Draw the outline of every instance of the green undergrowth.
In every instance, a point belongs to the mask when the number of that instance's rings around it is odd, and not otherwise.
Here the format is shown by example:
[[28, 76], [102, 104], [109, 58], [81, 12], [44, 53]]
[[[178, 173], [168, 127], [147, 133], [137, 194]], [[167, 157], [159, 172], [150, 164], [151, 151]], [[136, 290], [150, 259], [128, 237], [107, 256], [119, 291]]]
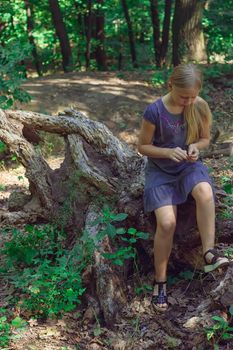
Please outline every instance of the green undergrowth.
[[[101, 215], [89, 225], [97, 228], [97, 235], [93, 236], [85, 229], [71, 249], [66, 246], [68, 234], [57, 226], [48, 224], [42, 225], [26, 225], [21, 229], [9, 227], [1, 231], [4, 242], [0, 250], [2, 258], [0, 264], [0, 278], [13, 288], [12, 294], [8, 296], [7, 303], [13, 309], [19, 309], [22, 315], [45, 319], [49, 317], [61, 317], [66, 313], [75, 309], [82, 301], [82, 295], [86, 292], [82, 279], [82, 274], [87, 267], [94, 262], [94, 251], [99, 250], [104, 258], [109, 260], [109, 263], [122, 266], [126, 259], [136, 259], [136, 250], [135, 245], [138, 239], [147, 239], [149, 234], [137, 230], [131, 227], [120, 227], [120, 222], [128, 218], [126, 213], [114, 213], [108, 206], [104, 206]], [[4, 313], [1, 317], [0, 340], [0, 348], [6, 346], [12, 327], [9, 322], [9, 318]], [[112, 252], [101, 252], [100, 246], [102, 241], [108, 235], [112, 248]]]
[[11, 349], [7, 346], [9, 346], [11, 340], [16, 338], [20, 331], [23, 331], [27, 325], [27, 321], [26, 323], [22, 318], [18, 316], [14, 317], [12, 313], [7, 310], [3, 308], [0, 308], [0, 346], [1, 350], [6, 349], [6, 350]]
[[224, 349], [219, 347], [222, 346], [226, 346], [226, 349], [230, 349], [227, 344], [229, 340], [233, 340], [233, 323], [232, 325], [233, 317], [233, 305], [231, 305], [229, 309], [226, 317], [215, 315], [211, 318], [212, 320], [212, 325], [209, 326], [204, 328], [204, 331], [206, 335], [207, 339], [211, 344], [212, 345], [214, 350]]

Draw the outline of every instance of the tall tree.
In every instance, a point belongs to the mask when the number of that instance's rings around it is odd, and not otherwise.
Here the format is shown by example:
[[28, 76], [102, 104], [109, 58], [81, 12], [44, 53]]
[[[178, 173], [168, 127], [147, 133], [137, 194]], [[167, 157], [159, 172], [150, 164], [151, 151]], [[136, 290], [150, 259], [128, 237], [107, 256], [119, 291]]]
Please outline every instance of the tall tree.
[[77, 12], [77, 19], [76, 32], [77, 50], [77, 61], [76, 63], [79, 68], [81, 68], [82, 64], [82, 56], [85, 40], [86, 39], [85, 32], [85, 25], [84, 20], [85, 6], [83, 2], [80, 3], [80, 1], [76, 0], [74, 3], [76, 14]]
[[156, 0], [150, 0], [151, 15], [153, 30], [153, 43], [154, 47], [155, 61], [157, 66], [160, 66], [160, 27], [158, 9], [158, 1]]
[[87, 13], [85, 17], [86, 29], [86, 50], [85, 54], [86, 62], [86, 70], [88, 69], [90, 65], [91, 50], [91, 46], [92, 28], [93, 19], [92, 8], [92, 0], [88, 0], [87, 5]]
[[29, 1], [31, 0], [24, 0], [26, 12], [27, 20], [27, 29], [29, 41], [32, 46], [32, 54], [34, 59], [34, 63], [36, 68], [37, 74], [40, 76], [42, 76], [42, 71], [40, 62], [36, 46], [33, 35], [34, 26], [33, 19], [33, 4]]
[[165, 0], [164, 16], [163, 27], [162, 36], [162, 40], [160, 52], [160, 65], [164, 65], [167, 53], [169, 40], [170, 24], [171, 14], [172, 0]]
[[124, 13], [125, 18], [127, 23], [128, 28], [128, 32], [130, 48], [132, 61], [133, 65], [135, 68], [138, 67], [136, 55], [135, 41], [133, 29], [132, 24], [130, 17], [126, 0], [121, 0], [122, 5]]
[[59, 5], [58, 0], [49, 0], [50, 7], [52, 15], [53, 21], [57, 36], [58, 36], [60, 44], [62, 56], [62, 61], [63, 69], [66, 73], [71, 62], [72, 55], [69, 40], [64, 22], [62, 16], [61, 10]]
[[102, 7], [104, 3], [104, 0], [97, 0], [98, 5], [99, 5], [97, 10], [96, 13], [96, 37], [97, 41], [96, 54], [96, 59], [97, 65], [100, 70], [107, 70], [107, 65], [105, 49], [104, 45], [105, 37], [105, 33], [104, 29], [105, 19]]
[[190, 60], [201, 61], [206, 60], [206, 52], [205, 48], [204, 37], [201, 24], [202, 14], [203, 8], [205, 1], [201, 0], [176, 0], [174, 13], [173, 24], [173, 64], [177, 65], [185, 60]]
[[166, 0], [165, 2], [164, 15], [162, 38], [161, 38], [159, 17], [158, 2], [157, 0], [150, 0], [151, 17], [153, 29], [153, 40], [155, 59], [156, 65], [157, 67], [161, 67], [165, 62], [165, 60], [167, 52], [169, 37], [170, 20], [171, 12], [171, 5], [172, 1], [170, 0]]

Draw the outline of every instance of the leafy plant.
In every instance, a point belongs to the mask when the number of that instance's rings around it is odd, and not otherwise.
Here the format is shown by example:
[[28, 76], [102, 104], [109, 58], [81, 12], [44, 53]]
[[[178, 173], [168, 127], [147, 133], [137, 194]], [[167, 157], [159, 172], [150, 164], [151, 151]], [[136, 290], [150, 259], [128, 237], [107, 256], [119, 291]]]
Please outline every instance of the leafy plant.
[[228, 321], [223, 318], [219, 316], [213, 316], [212, 319], [214, 322], [213, 326], [204, 329], [207, 337], [207, 340], [210, 341], [210, 340], [214, 343], [215, 347], [215, 349], [219, 349], [219, 346], [218, 346], [220, 342], [230, 340], [228, 339], [233, 339], [233, 327], [229, 326], [232, 320], [233, 314], [233, 305], [231, 305], [230, 309], [229, 307], [229, 312], [231, 316], [229, 320], [230, 321]]
[[122, 246], [118, 247], [114, 252], [106, 253], [101, 253], [104, 257], [111, 260], [114, 264], [123, 266], [125, 259], [134, 258], [136, 257], [136, 251], [134, 246], [138, 239], [148, 239], [148, 233], [138, 231], [134, 228], [130, 228], [126, 229], [122, 227], [117, 228], [111, 223], [115, 222], [119, 222], [124, 220], [127, 218], [127, 214], [121, 213], [116, 214], [110, 211], [109, 207], [105, 206], [102, 213], [102, 216], [93, 223], [95, 224], [100, 223], [102, 224], [102, 228], [99, 232], [97, 236], [97, 240], [100, 241], [107, 235], [112, 241], [116, 236], [122, 241], [126, 243]]
[[1, 153], [5, 152], [7, 148], [5, 144], [1, 141], [0, 142], [0, 153]]
[[227, 196], [229, 197], [224, 198], [224, 204], [228, 207], [224, 209], [220, 212], [220, 217], [224, 219], [233, 219], [233, 213], [232, 209], [233, 205], [233, 200], [232, 196]]
[[94, 224], [101, 224], [101, 228], [94, 240], [88, 232], [84, 230], [80, 238], [71, 250], [66, 249], [64, 245], [66, 237], [66, 233], [55, 225], [44, 225], [38, 226], [26, 225], [22, 231], [15, 228], [11, 228], [3, 230], [12, 238], [4, 244], [0, 251], [4, 258], [1, 267], [1, 271], [7, 274], [9, 282], [14, 285], [19, 294], [23, 296], [23, 300], [19, 299], [21, 309], [30, 311], [39, 317], [46, 317], [52, 315], [56, 315], [73, 310], [80, 301], [80, 298], [85, 290], [82, 285], [82, 271], [92, 262], [94, 250], [98, 249], [103, 238], [107, 235], [111, 240], [115, 248], [113, 253], [101, 253], [105, 258], [110, 259], [115, 265], [123, 265], [125, 259], [135, 258], [136, 254], [135, 244], [138, 239], [147, 239], [148, 234], [140, 232], [133, 228], [124, 229], [123, 227], [117, 228], [112, 223], [124, 221], [128, 214], [120, 213], [117, 214], [110, 211], [109, 207], [105, 206], [101, 214]]
[[161, 69], [156, 71], [153, 76], [151, 80], [153, 86], [158, 88], [160, 87], [164, 87], [167, 83], [169, 76], [171, 73], [171, 69], [167, 68], [163, 69]]
[[0, 309], [0, 347], [3, 348], [4, 348], [9, 345], [11, 332], [11, 327], [7, 320], [7, 318], [5, 314], [5, 310], [4, 309]]
[[145, 284], [141, 284], [141, 286], [136, 288], [135, 291], [137, 296], [138, 295], [150, 293], [152, 292], [153, 288], [152, 286], [144, 283]]
[[27, 102], [31, 99], [30, 95], [20, 87], [22, 83], [25, 79], [25, 69], [21, 62], [29, 55], [31, 48], [29, 44], [24, 44], [17, 42], [12, 42], [5, 46], [0, 45], [0, 86], [1, 90], [0, 103], [0, 108], [5, 109], [12, 107], [14, 101]]
[[77, 255], [76, 245], [70, 252], [61, 245], [64, 239], [64, 232], [60, 232], [57, 228], [50, 225], [46, 225], [39, 227], [26, 225], [24, 232], [16, 229], [12, 229], [12, 239], [4, 244], [2, 249], [5, 259], [5, 270], [10, 273], [9, 281], [24, 295], [21, 307], [31, 311], [36, 315], [42, 317], [46, 317], [52, 314], [56, 315], [73, 310], [80, 301], [80, 297], [86, 289], [82, 287], [81, 274], [86, 265], [86, 261], [82, 255]]
[[20, 328], [24, 328], [27, 324], [23, 319], [18, 316], [16, 317], [10, 321], [8, 321], [8, 317], [6, 309], [0, 308], [0, 348], [3, 350], [8, 346], [12, 337], [12, 330], [18, 329]]
[[233, 258], [233, 248], [231, 247], [228, 247], [226, 250], [225, 248], [224, 255], [229, 258]]
[[170, 286], [175, 284], [182, 280], [186, 280], [190, 281], [194, 279], [194, 272], [189, 270], [183, 270], [185, 271], [181, 271], [178, 275], [172, 276], [173, 275], [168, 276], [168, 283]]
[[0, 191], [4, 191], [6, 189], [6, 185], [2, 184], [0, 184]]

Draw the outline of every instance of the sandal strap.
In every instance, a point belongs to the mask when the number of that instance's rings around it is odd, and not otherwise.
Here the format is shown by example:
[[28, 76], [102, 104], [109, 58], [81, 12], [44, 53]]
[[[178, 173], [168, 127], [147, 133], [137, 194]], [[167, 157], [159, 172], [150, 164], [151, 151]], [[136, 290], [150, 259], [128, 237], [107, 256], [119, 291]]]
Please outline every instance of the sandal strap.
[[158, 294], [160, 295], [156, 295], [152, 296], [152, 303], [157, 304], [167, 304], [168, 302], [167, 296], [163, 294]]
[[153, 295], [152, 298], [152, 302], [155, 304], [162, 304], [166, 303], [167, 305], [167, 295], [165, 293], [164, 289], [164, 285], [166, 285], [167, 281], [159, 282], [158, 283], [155, 279], [154, 284], [154, 286], [158, 285], [158, 295]]
[[154, 281], [154, 285], [162, 286], [163, 285], [167, 283], [167, 280], [162, 282], [157, 282], [155, 279]]
[[[206, 264], [208, 265], [215, 264], [217, 260], [219, 257], [219, 255], [217, 251], [215, 250], [217, 249], [210, 249], [208, 250], [207, 250], [203, 256], [204, 259]], [[207, 261], [206, 256], [209, 253], [211, 253], [213, 256], [210, 262]]]

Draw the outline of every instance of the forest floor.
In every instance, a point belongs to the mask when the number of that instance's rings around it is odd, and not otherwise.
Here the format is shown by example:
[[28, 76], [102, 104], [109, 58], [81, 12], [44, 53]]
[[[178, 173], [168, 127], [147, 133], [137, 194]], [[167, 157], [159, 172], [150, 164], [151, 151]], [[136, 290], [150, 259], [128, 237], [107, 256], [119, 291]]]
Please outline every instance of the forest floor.
[[[207, 342], [204, 329], [195, 328], [195, 322], [206, 326], [205, 319], [200, 322], [194, 316], [201, 299], [207, 301], [208, 292], [215, 287], [216, 274], [205, 278], [200, 274], [195, 275], [189, 271], [186, 276], [179, 271], [177, 275], [176, 283], [171, 283], [170, 295], [171, 309], [164, 315], [155, 314], [150, 307], [150, 294], [136, 295], [135, 290], [139, 281], [131, 280], [127, 282], [128, 294], [128, 303], [113, 330], [109, 330], [102, 324], [96, 320], [88, 322], [88, 318], [83, 321], [81, 308], [67, 315], [62, 319], [42, 322], [29, 318], [28, 327], [21, 332], [17, 331], [9, 349], [20, 350], [74, 350], [78, 349], [93, 350], [164, 350], [168, 349], [189, 350], [207, 350], [213, 348], [213, 344]], [[89, 117], [104, 123], [115, 135], [135, 148], [143, 111], [147, 105], [164, 93], [164, 89], [155, 89], [150, 83], [151, 73], [104, 73], [93, 72], [89, 73], [78, 73], [56, 74], [40, 78], [29, 79], [24, 85], [25, 89], [32, 95], [32, 101], [26, 105], [17, 105], [17, 108], [55, 115], [67, 108], [73, 107], [84, 113]], [[209, 103], [216, 116], [213, 129], [215, 134], [217, 129], [220, 135], [219, 141], [232, 140], [232, 98], [226, 92], [228, 88], [218, 82], [209, 94]], [[0, 174], [0, 204], [2, 209], [7, 210], [7, 200], [12, 190], [19, 190], [28, 186], [23, 167], [18, 165], [8, 168], [3, 165]], [[217, 184], [219, 191], [223, 190], [224, 185], [233, 174], [232, 164], [229, 157], [212, 158], [205, 160]], [[52, 168], [58, 168], [63, 158], [63, 140], [47, 135], [43, 146], [45, 154]], [[221, 221], [233, 219], [227, 205], [225, 215], [218, 218], [218, 227], [221, 227]], [[140, 276], [141, 283], [150, 284], [153, 278], [152, 273], [147, 276]], [[223, 251], [233, 248], [227, 243], [222, 242], [219, 246]], [[233, 349], [233, 344], [220, 345], [219, 349]], [[3, 297], [0, 302], [0, 306], [8, 306]], [[3, 286], [2, 291], [2, 296], [7, 293], [7, 286]], [[162, 328], [166, 323], [167, 334]], [[221, 271], [215, 274], [225, 273]], [[202, 315], [200, 309], [200, 320]]]

